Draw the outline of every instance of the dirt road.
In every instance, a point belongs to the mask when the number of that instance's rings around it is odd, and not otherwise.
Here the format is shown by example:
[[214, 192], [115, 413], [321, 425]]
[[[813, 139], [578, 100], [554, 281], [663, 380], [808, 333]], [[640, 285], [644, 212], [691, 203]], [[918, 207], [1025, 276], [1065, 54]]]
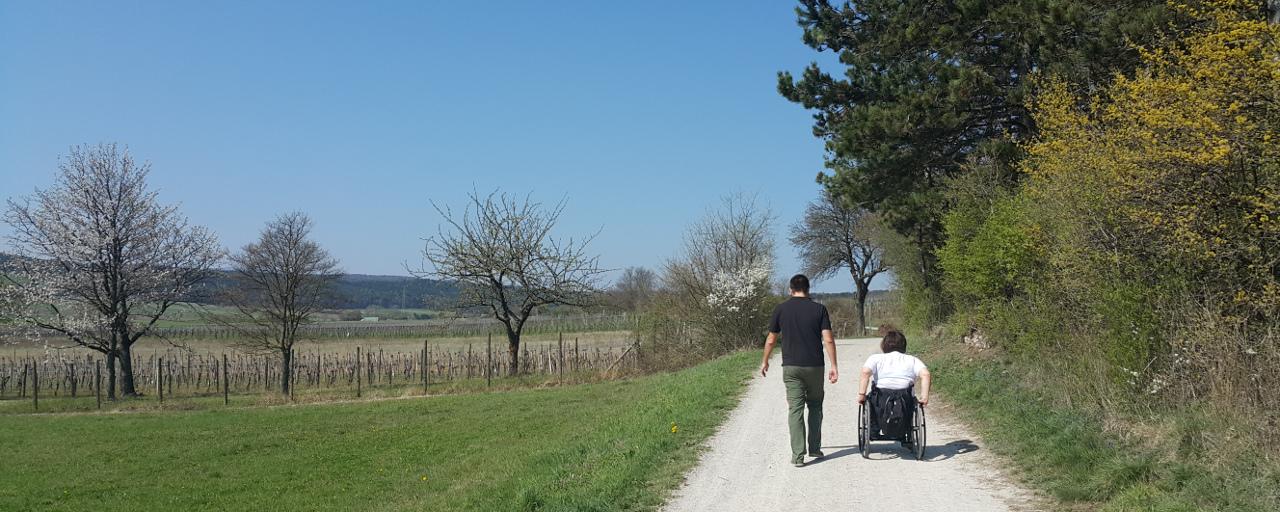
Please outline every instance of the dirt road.
[[857, 449], [855, 388], [862, 362], [878, 349], [877, 339], [839, 340], [836, 347], [842, 376], [836, 385], [827, 384], [824, 407], [823, 450], [826, 456], [797, 469], [790, 464], [781, 360], [775, 355], [768, 377], [753, 380], [741, 403], [711, 440], [697, 467], [687, 477], [685, 483], [663, 509], [670, 512], [696, 511], [871, 510], [977, 512], [1037, 510], [1031, 494], [1010, 483], [995, 468], [995, 460], [964, 429], [933, 404], [929, 407], [927, 461], [918, 461], [896, 443], [874, 442], [870, 460], [863, 459]]

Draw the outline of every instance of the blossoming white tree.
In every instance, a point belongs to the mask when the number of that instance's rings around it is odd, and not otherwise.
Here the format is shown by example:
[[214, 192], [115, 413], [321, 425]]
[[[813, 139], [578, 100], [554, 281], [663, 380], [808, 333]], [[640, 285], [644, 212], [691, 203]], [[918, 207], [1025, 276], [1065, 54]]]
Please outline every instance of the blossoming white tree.
[[10, 244], [17, 252], [3, 273], [7, 285], [0, 288], [0, 305], [8, 316], [35, 332], [56, 333], [77, 344], [104, 354], [107, 360], [109, 398], [116, 398], [116, 369], [119, 365], [119, 392], [126, 396], [136, 395], [130, 348], [156, 324], [169, 308], [188, 297], [194, 286], [209, 277], [221, 254], [216, 237], [200, 226], [190, 226], [174, 206], [161, 205], [146, 184], [150, 164], [137, 165], [127, 151], [112, 144], [73, 147], [60, 166], [54, 186], [18, 200], [10, 199], [4, 221], [11, 226]]
[[769, 281], [774, 269], [774, 243], [771, 236], [773, 217], [769, 210], [758, 205], [754, 197], [736, 194], [723, 198], [721, 206], [711, 211], [685, 234], [685, 255], [665, 263], [663, 279], [664, 285], [678, 303], [676, 311], [702, 330], [704, 348], [719, 350], [750, 345], [756, 342], [765, 330], [768, 312]]
[[750, 308], [753, 302], [759, 299], [762, 293], [767, 291], [767, 284], [772, 272], [772, 262], [768, 260], [761, 260], [752, 265], [733, 269], [722, 269], [715, 271], [711, 278], [710, 289], [707, 298], [707, 303], [714, 311], [729, 314], [735, 314]]

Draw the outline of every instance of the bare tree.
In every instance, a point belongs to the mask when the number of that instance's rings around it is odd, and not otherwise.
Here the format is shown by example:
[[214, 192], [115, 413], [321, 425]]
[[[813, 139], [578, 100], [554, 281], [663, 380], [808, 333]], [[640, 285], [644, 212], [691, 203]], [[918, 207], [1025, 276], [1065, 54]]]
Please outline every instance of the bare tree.
[[317, 243], [309, 239], [312, 223], [308, 216], [299, 211], [282, 215], [269, 223], [261, 232], [258, 240], [243, 247], [240, 252], [230, 257], [236, 286], [227, 292], [229, 301], [237, 309], [239, 316], [231, 320], [244, 335], [238, 345], [244, 348], [275, 353], [281, 356], [281, 393], [289, 395], [292, 373], [293, 351], [300, 327], [310, 322], [311, 314], [323, 305], [334, 283], [341, 275], [337, 261]]
[[21, 257], [13, 259], [6, 277], [10, 285], [0, 289], [9, 296], [11, 315], [24, 325], [61, 334], [72, 342], [104, 354], [107, 358], [109, 398], [116, 397], [116, 364], [120, 369], [120, 394], [128, 396], [136, 395], [130, 348], [153, 327], [173, 305], [185, 299], [196, 284], [208, 278], [222, 254], [215, 236], [200, 226], [189, 226], [174, 206], [163, 206], [146, 186], [149, 164], [137, 165], [126, 149], [108, 144], [74, 147], [60, 167], [54, 187], [20, 200], [9, 200], [5, 221], [14, 229], [9, 242]]
[[790, 241], [800, 252], [804, 272], [816, 281], [831, 277], [842, 269], [847, 268], [856, 285], [858, 324], [859, 332], [864, 331], [866, 326], [865, 305], [873, 277], [889, 269], [882, 259], [883, 249], [872, 242], [870, 231], [875, 223], [871, 213], [865, 210], [847, 207], [832, 195], [824, 192], [822, 199], [809, 203], [803, 219], [791, 227]]
[[548, 209], [526, 197], [521, 200], [496, 190], [484, 197], [474, 192], [469, 195], [469, 204], [461, 215], [432, 203], [451, 229], [448, 233], [442, 226], [436, 237], [428, 239], [423, 254], [434, 268], [415, 271], [415, 275], [432, 277], [456, 282], [459, 288], [459, 308], [485, 308], [504, 326], [508, 342], [510, 374], [519, 372], [519, 352], [521, 336], [526, 321], [540, 307], [550, 305], [587, 306], [596, 292], [598, 277], [606, 271], [599, 269], [597, 256], [589, 256], [585, 249], [594, 236], [580, 241], [555, 239], [551, 233], [566, 206], [564, 200]]
[[636, 311], [645, 305], [653, 296], [657, 288], [657, 276], [653, 271], [643, 267], [630, 267], [625, 269], [622, 275], [614, 285], [612, 292], [618, 307], [627, 311]]
[[768, 209], [760, 206], [754, 197], [740, 194], [723, 197], [720, 207], [709, 211], [704, 218], [690, 228], [685, 236], [683, 257], [667, 261], [664, 267], [662, 281], [679, 305], [677, 311], [702, 330], [703, 342], [715, 350], [746, 346], [756, 342], [765, 329], [768, 312], [765, 307], [774, 266], [774, 244], [772, 236], [773, 215]]

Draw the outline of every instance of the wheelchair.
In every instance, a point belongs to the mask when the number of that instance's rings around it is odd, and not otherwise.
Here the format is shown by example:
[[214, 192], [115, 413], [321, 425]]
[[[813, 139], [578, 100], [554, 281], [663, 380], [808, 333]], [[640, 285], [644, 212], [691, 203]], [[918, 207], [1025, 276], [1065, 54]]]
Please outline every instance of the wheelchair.
[[878, 414], [873, 404], [878, 401], [880, 390], [873, 386], [864, 403], [859, 404], [858, 423], [858, 448], [864, 458], [869, 458], [871, 441], [896, 441], [909, 450], [917, 460], [924, 460], [927, 441], [926, 416], [924, 406], [919, 404], [911, 392], [911, 417], [906, 428], [901, 436], [882, 435], [880, 429], [873, 429], [872, 425], [877, 423]]

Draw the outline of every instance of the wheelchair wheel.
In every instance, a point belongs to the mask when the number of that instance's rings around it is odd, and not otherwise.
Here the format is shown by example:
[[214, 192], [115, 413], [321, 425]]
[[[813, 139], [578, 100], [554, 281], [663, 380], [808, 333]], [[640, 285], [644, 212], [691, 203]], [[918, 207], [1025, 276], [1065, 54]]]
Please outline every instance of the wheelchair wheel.
[[869, 458], [870, 441], [869, 436], [870, 413], [869, 409], [865, 403], [859, 404], [858, 425], [858, 447], [861, 454], [864, 458]]
[[917, 403], [917, 408], [915, 416], [913, 420], [913, 452], [917, 460], [924, 460], [927, 443], [927, 436], [925, 408]]

